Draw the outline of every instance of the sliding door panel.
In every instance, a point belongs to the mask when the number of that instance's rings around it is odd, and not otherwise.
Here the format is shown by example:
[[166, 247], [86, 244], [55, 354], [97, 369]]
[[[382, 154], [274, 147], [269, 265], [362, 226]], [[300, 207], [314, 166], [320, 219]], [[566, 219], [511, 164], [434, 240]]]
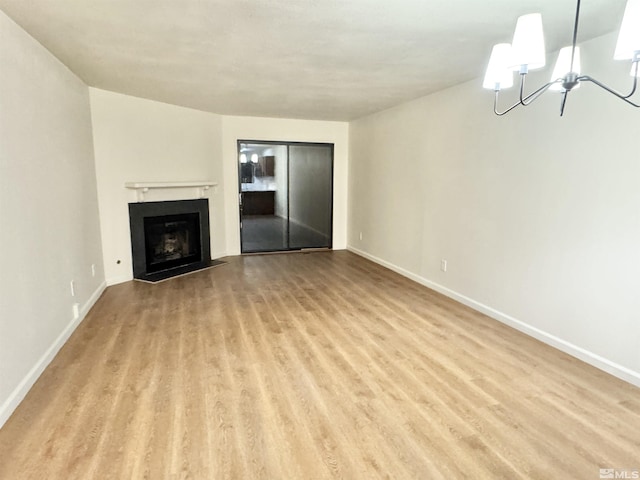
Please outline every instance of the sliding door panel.
[[241, 233], [241, 252], [246, 253], [284, 251], [289, 249], [288, 234], [288, 194], [287, 190], [288, 182], [288, 162], [286, 145], [241, 142], [239, 146], [239, 158]]
[[331, 248], [332, 226], [332, 187], [333, 165], [333, 145], [289, 145], [289, 249], [320, 248]]

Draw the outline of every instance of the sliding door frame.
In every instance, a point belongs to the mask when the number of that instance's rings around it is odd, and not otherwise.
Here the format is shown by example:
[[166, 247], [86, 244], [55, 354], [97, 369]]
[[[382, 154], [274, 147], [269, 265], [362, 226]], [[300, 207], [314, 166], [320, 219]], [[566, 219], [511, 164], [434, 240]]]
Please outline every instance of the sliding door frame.
[[[290, 178], [289, 174], [290, 164], [290, 146], [308, 146], [329, 147], [331, 156], [330, 165], [331, 178], [330, 187], [330, 204], [329, 249], [333, 249], [333, 224], [334, 202], [334, 179], [335, 143], [313, 142], [289, 141], [259, 140], [238, 139], [237, 142], [236, 157], [238, 176], [238, 205], [240, 236], [240, 246], [242, 254], [264, 253], [291, 252], [303, 251], [306, 248], [290, 248], [290, 239]], [[242, 222], [243, 218], [242, 203], [242, 176], [240, 158], [240, 153], [241, 144], [253, 144], [264, 145], [285, 146], [287, 150], [287, 249], [266, 250], [257, 252], [243, 252], [243, 233]]]

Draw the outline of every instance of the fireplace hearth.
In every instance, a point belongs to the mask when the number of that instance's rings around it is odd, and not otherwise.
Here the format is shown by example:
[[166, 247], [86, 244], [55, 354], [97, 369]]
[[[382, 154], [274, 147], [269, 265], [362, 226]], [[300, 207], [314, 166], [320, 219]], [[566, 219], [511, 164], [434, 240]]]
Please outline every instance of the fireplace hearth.
[[220, 262], [212, 261], [210, 255], [209, 207], [207, 199], [133, 203], [129, 203], [133, 265], [133, 275], [135, 279], [154, 282], [209, 267]]

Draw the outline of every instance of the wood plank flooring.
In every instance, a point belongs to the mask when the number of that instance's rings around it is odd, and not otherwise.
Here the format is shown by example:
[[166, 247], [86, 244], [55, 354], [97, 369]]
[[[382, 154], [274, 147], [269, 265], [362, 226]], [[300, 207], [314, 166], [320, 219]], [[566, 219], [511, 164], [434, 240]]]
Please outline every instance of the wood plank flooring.
[[134, 282], [109, 287], [0, 432], [0, 479], [444, 479], [599, 479], [599, 468], [640, 468], [640, 390], [368, 261], [344, 251], [306, 254], [233, 257], [227, 265], [153, 285]]

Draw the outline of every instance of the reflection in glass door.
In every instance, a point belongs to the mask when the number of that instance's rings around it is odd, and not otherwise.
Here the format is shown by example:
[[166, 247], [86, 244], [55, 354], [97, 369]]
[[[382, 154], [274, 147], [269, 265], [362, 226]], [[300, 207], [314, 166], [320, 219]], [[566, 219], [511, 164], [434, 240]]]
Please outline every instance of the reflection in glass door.
[[240, 201], [241, 247], [243, 253], [286, 251], [313, 248], [332, 248], [332, 200], [333, 144], [312, 144], [277, 142], [238, 141]]

